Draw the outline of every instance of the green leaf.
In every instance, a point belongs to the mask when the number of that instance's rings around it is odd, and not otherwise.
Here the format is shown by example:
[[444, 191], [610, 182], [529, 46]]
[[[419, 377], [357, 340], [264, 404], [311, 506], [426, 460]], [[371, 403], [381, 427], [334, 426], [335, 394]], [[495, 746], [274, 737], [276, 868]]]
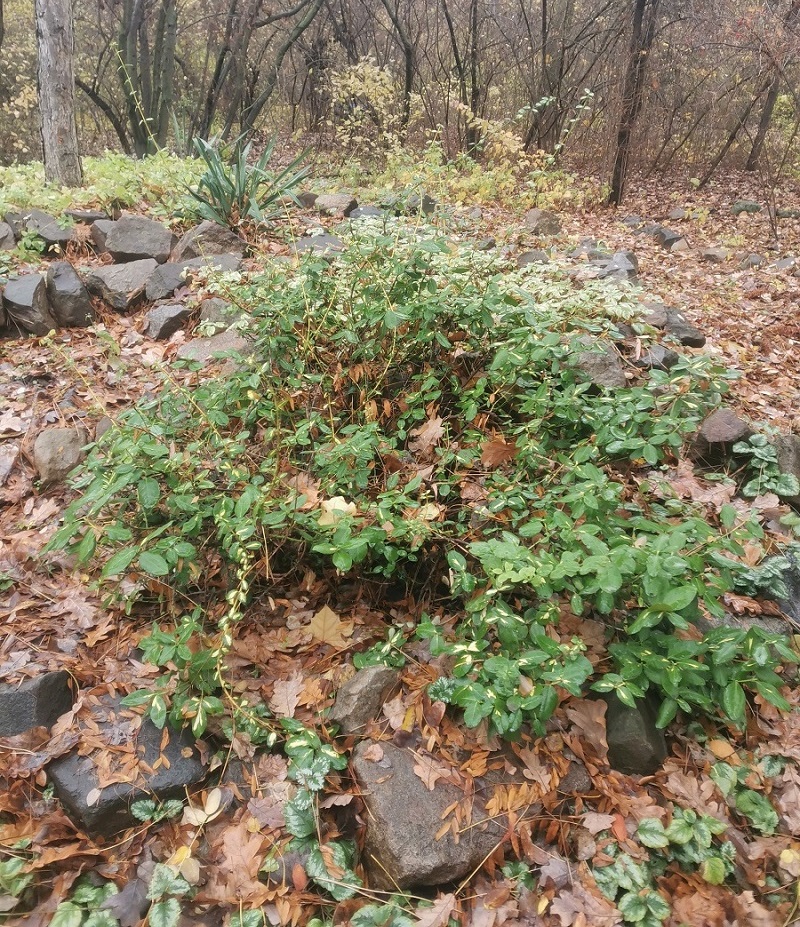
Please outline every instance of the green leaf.
[[618, 899], [616, 903], [619, 910], [626, 922], [636, 923], [643, 920], [647, 916], [648, 910], [645, 900], [639, 893], [627, 892]]
[[81, 927], [84, 914], [84, 910], [71, 902], [62, 902], [57, 907], [50, 922], [50, 927]]
[[316, 833], [316, 819], [314, 814], [313, 807], [303, 808], [297, 807], [296, 801], [289, 801], [284, 808], [284, 814], [288, 833], [297, 838], [304, 838]]
[[161, 495], [161, 490], [158, 481], [152, 478], [145, 478], [139, 484], [137, 488], [137, 493], [139, 501], [143, 508], [147, 510], [152, 510], [157, 504]]
[[668, 591], [657, 605], [652, 606], [653, 609], [661, 612], [677, 612], [681, 611], [693, 602], [697, 593], [695, 587], [691, 586], [683, 586]]
[[177, 927], [181, 916], [181, 907], [179, 901], [175, 898], [171, 897], [154, 903], [151, 907], [148, 914], [148, 923], [149, 927]]
[[166, 576], [169, 572], [169, 566], [166, 561], [160, 554], [153, 552], [142, 552], [139, 557], [139, 565], [143, 571], [157, 577]]
[[185, 895], [191, 891], [191, 886], [181, 876], [176, 874], [170, 866], [158, 863], [154, 868], [146, 897], [151, 900], [157, 900], [167, 895]]
[[663, 729], [674, 719], [677, 713], [678, 707], [677, 701], [671, 698], [666, 698], [663, 702], [658, 713], [656, 721], [656, 727]]
[[76, 550], [76, 556], [79, 564], [83, 564], [88, 562], [94, 554], [97, 546], [97, 539], [93, 530], [89, 529], [84, 535]]
[[722, 693], [722, 707], [727, 717], [734, 722], [743, 723], [745, 719], [746, 698], [744, 690], [740, 683], [733, 681], [726, 685]]
[[93, 911], [83, 923], [82, 927], [119, 927], [119, 920], [109, 911]]
[[149, 711], [149, 717], [153, 724], [159, 729], [163, 729], [166, 721], [167, 711], [167, 706], [163, 695], [159, 694], [153, 695]]
[[663, 825], [659, 819], [644, 819], [640, 823], [637, 829], [637, 835], [641, 843], [651, 849], [663, 848], [669, 845], [669, 839]]
[[724, 861], [719, 857], [711, 857], [704, 860], [701, 864], [700, 869], [700, 873], [703, 879], [710, 884], [715, 885], [720, 885], [724, 883], [727, 872], [727, 868]]
[[138, 554], [138, 550], [134, 547], [121, 549], [108, 560], [103, 569], [101, 574], [103, 578], [117, 575], [126, 571]]

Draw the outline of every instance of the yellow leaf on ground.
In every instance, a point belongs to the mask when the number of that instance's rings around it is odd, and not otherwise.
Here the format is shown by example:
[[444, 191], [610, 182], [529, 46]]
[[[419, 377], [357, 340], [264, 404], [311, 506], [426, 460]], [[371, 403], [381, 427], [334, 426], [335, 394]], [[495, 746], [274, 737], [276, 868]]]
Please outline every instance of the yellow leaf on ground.
[[334, 611], [327, 606], [323, 606], [313, 617], [310, 624], [310, 630], [313, 638], [321, 642], [337, 647], [344, 647], [348, 645], [346, 639], [353, 634], [353, 621], [343, 622]]

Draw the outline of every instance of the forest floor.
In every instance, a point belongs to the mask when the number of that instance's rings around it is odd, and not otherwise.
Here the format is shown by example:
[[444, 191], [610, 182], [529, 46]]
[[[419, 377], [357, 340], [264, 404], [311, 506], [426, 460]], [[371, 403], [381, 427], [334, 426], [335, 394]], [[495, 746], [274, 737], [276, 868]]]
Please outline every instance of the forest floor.
[[[527, 759], [522, 788], [532, 788], [540, 807], [531, 841], [510, 840], [535, 877], [529, 882], [491, 858], [469, 879], [422, 895], [435, 902], [412, 915], [425, 927], [444, 927], [450, 917], [480, 927], [526, 924], [548, 927], [649, 923], [650, 914], [626, 917], [598, 890], [588, 870], [613, 841], [638, 863], [647, 857], [633, 835], [642, 820], [663, 820], [675, 805], [723, 821], [737, 854], [735, 877], [723, 886], [672, 866], [651, 879], [671, 907], [667, 925], [785, 927], [796, 920], [795, 886], [800, 885], [800, 729], [800, 717], [760, 704], [745, 732], [706, 723], [704, 739], [677, 724], [670, 729], [670, 757], [655, 775], [641, 780], [608, 768], [603, 724], [589, 700], [573, 699], [559, 710], [560, 730], [542, 741], [526, 735], [514, 755]], [[37, 483], [31, 446], [42, 427], [83, 423], [91, 430], [105, 416], [113, 417], [159, 387], [161, 370], [191, 331], [160, 343], [142, 335], [142, 310], [124, 317], [99, 306], [98, 326], [0, 343], [0, 677], [11, 682], [61, 668], [70, 672], [82, 696], [75, 711], [105, 694], [122, 694], [151, 685], [158, 671], [140, 660], [136, 645], [162, 612], [154, 604], [125, 615], [92, 586], [91, 569], [74, 570], [69, 559], [41, 553], [73, 493], [63, 486], [42, 490]], [[460, 239], [496, 238], [498, 247], [548, 246], [565, 255], [583, 239], [593, 238], [615, 251], [633, 248], [638, 256], [640, 295], [678, 308], [707, 335], [706, 352], [739, 373], [727, 401], [743, 418], [784, 433], [800, 433], [800, 275], [774, 267], [778, 258], [800, 255], [800, 219], [779, 220], [776, 245], [766, 211], [734, 217], [730, 207], [736, 199], [760, 200], [757, 179], [731, 173], [701, 192], [680, 181], [633, 181], [623, 210], [561, 209], [563, 231], [555, 240], [537, 241], [524, 229], [523, 218], [510, 204], [482, 204], [482, 214], [459, 222]], [[301, 867], [277, 887], [258, 876], [265, 853], [285, 842], [278, 792], [259, 785], [286, 779], [286, 762], [280, 755], [239, 753], [245, 769], [220, 799], [219, 790], [197, 790], [184, 817], [127, 831], [116, 841], [94, 841], [72, 823], [48, 790], [44, 763], [68, 745], [70, 725], [60, 723], [52, 738], [40, 729], [0, 742], [6, 789], [0, 797], [0, 851], [23, 858], [35, 877], [24, 899], [25, 914], [13, 906], [10, 875], [0, 886], [10, 924], [61, 924], [52, 918], [83, 873], [126, 886], [146, 884], [154, 862], [170, 862], [192, 885], [195, 900], [183, 904], [180, 925], [228, 924], [233, 911], [261, 909], [267, 923], [303, 923], [313, 914], [347, 925], [360, 908], [386, 896], [371, 891], [338, 905], [313, 890]], [[264, 669], [257, 686], [271, 708], [316, 729], [338, 686], [351, 675], [350, 652], [382, 637], [387, 621], [403, 626], [418, 619], [422, 603], [412, 599], [381, 600], [381, 587], [308, 572], [301, 584], [261, 594], [251, 608], [231, 660], [240, 692], [254, 686], [246, 668], [253, 659]], [[465, 787], [496, 763], [498, 742], [433, 711], [422, 690], [431, 680], [430, 667], [412, 657], [401, 688], [374, 732], [452, 759], [456, 746], [470, 755], [452, 779]], [[754, 794], [768, 797], [779, 818], [777, 826], [757, 828], [718, 792], [709, 771], [722, 760], [737, 769]], [[342, 811], [343, 828], [358, 841], [365, 821], [354, 784], [345, 771], [328, 782], [326, 807]], [[691, 243], [687, 251], [667, 252], [648, 236], [637, 236], [621, 220], [629, 213], [680, 231]], [[559, 755], [566, 745], [580, 758], [591, 784], [582, 794], [563, 796], [545, 767], [564, 771]], [[370, 910], [370, 925], [399, 925], [419, 898], [398, 892], [386, 916]], [[245, 266], [289, 252], [285, 237], [265, 237]], [[111, 910], [123, 927], [145, 922], [129, 891], [125, 902]], [[587, 618], [574, 628], [598, 654], [603, 650], [602, 626]], [[314, 636], [307, 626], [325, 605], [334, 611], [335, 626]], [[698, 257], [704, 247], [725, 247], [731, 255], [723, 264], [707, 264]], [[757, 764], [771, 753], [787, 758], [779, 774], [768, 778]], [[791, 187], [778, 193], [778, 206], [800, 208], [800, 191]], [[289, 220], [297, 234], [320, 220], [300, 212]], [[66, 255], [78, 265], [97, 261], [85, 245]], [[62, 923], [91, 925], [87, 908]], [[766, 258], [758, 268], [740, 266], [751, 253]], [[687, 219], [666, 218], [676, 206], [687, 210]], [[800, 705], [800, 688], [786, 691], [793, 704]], [[764, 520], [776, 519], [777, 498]]]

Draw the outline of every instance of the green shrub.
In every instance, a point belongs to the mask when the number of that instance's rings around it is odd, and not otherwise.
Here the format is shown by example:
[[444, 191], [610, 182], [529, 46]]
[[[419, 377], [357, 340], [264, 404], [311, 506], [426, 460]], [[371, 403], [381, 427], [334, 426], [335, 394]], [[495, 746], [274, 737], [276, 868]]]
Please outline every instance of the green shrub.
[[262, 222], [276, 215], [281, 200], [288, 197], [295, 200], [293, 190], [308, 173], [308, 168], [298, 168], [304, 158], [304, 153], [295, 158], [289, 165], [275, 174], [267, 169], [274, 153], [276, 138], [272, 139], [254, 164], [249, 163], [251, 144], [240, 137], [234, 142], [227, 161], [218, 147], [200, 138], [193, 139], [196, 154], [205, 162], [206, 169], [195, 188], [190, 189], [194, 210], [201, 218], [234, 228], [248, 222]]
[[[227, 573], [227, 609], [208, 666], [229, 646], [256, 576], [306, 565], [414, 581], [421, 573], [433, 586], [446, 576], [459, 620], [454, 637], [428, 621], [417, 632], [430, 638], [432, 650], [453, 655], [453, 675], [435, 693], [464, 711], [468, 725], [486, 719], [494, 730], [511, 737], [526, 723], [540, 731], [558, 703], [560, 689], [579, 694], [593, 674], [581, 640], [558, 635], [563, 610], [605, 620], [614, 665], [594, 686], [631, 703], [652, 687], [666, 699], [662, 725], [678, 711], [718, 713], [741, 725], [749, 690], [784, 708], [775, 661], [794, 659], [786, 643], [757, 632], [687, 633], [703, 612], [722, 617], [721, 595], [733, 588], [744, 540], [759, 535], [758, 524], [712, 526], [702, 510], [658, 492], [658, 467], [675, 462], [684, 441], [725, 391], [721, 370], [708, 358], [694, 357], [614, 392], [592, 386], [575, 363], [590, 337], [612, 337], [617, 321], [633, 317], [636, 303], [625, 292], [598, 282], [576, 290], [555, 268], [512, 271], [496, 258], [390, 222], [385, 232], [360, 222], [347, 251], [334, 262], [312, 255], [298, 267], [276, 265], [226, 291], [227, 298], [252, 314], [252, 357], [221, 379], [206, 379], [189, 386], [172, 383], [131, 410], [91, 453], [53, 548], [69, 547], [83, 564], [101, 555], [105, 583], [131, 570], [209, 599], [202, 582], [211, 558], [221, 558]], [[203, 676], [202, 697], [216, 699], [210, 679]]]

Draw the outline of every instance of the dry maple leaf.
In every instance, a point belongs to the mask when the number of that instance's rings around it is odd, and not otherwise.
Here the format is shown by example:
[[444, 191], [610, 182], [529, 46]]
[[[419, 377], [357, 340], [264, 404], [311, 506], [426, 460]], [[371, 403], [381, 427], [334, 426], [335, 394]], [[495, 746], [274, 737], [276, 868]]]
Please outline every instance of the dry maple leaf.
[[336, 613], [327, 606], [323, 606], [311, 619], [310, 630], [313, 637], [320, 642], [329, 644], [338, 648], [343, 648], [349, 645], [345, 639], [353, 634], [353, 622], [343, 622]]
[[415, 429], [411, 429], [409, 433], [411, 437], [408, 444], [409, 450], [414, 453], [424, 455], [437, 445], [444, 433], [443, 420], [439, 417], [435, 417], [428, 420], [422, 425]]
[[304, 686], [303, 676], [300, 672], [296, 672], [288, 679], [277, 680], [273, 686], [273, 693], [269, 700], [270, 709], [279, 718], [293, 718]]

